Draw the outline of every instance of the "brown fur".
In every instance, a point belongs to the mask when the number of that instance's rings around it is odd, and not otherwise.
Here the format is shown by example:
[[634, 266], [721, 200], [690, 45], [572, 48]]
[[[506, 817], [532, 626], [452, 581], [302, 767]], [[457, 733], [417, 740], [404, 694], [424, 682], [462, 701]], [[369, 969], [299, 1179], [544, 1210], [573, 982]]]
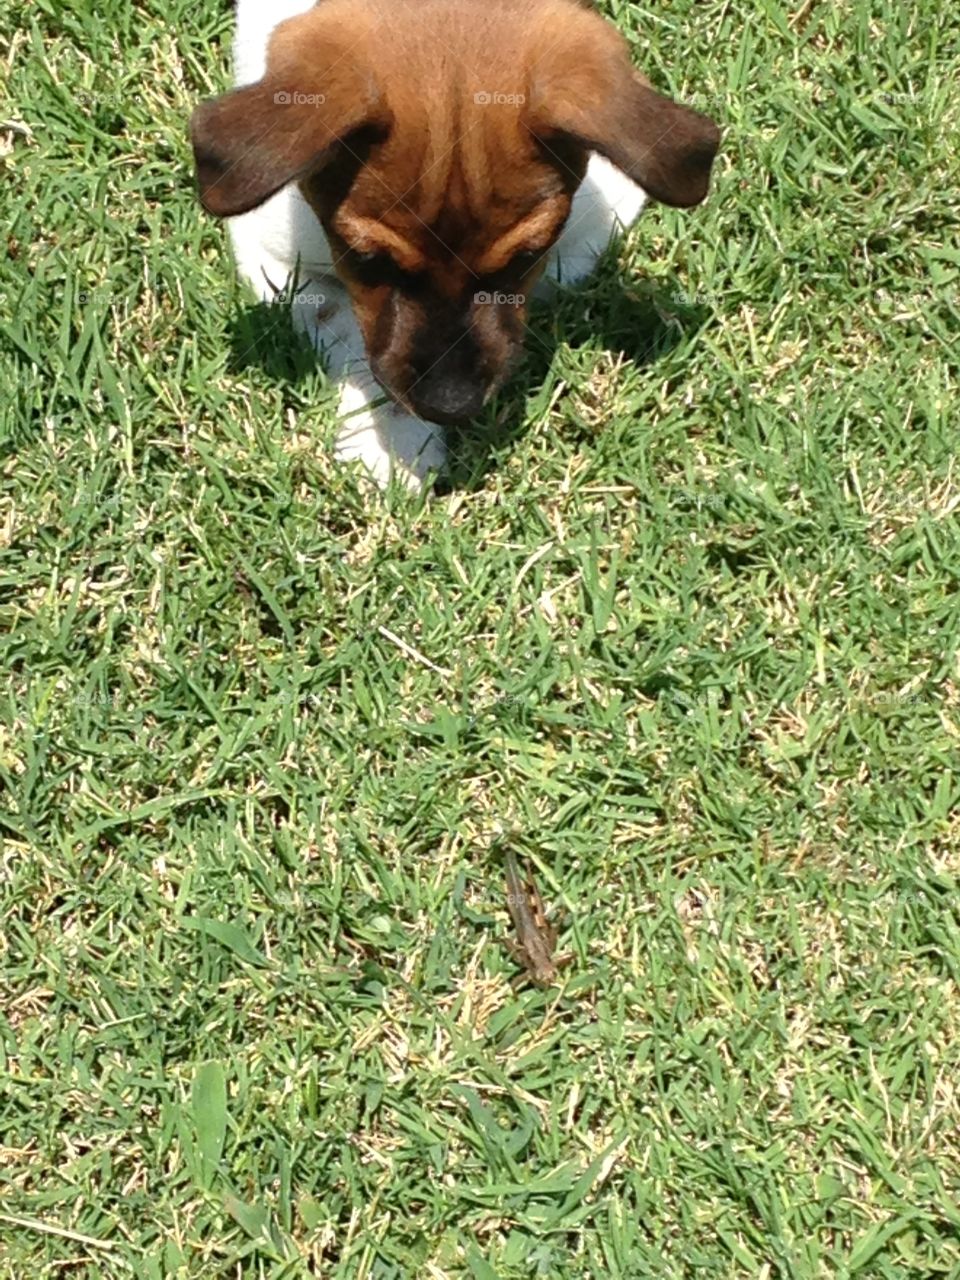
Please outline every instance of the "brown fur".
[[[201, 198], [209, 211], [224, 217], [257, 206], [290, 180], [297, 180], [328, 234], [378, 378], [400, 402], [442, 422], [469, 416], [503, 379], [522, 339], [526, 297], [543, 268], [542, 256], [560, 235], [591, 149], [606, 155], [655, 198], [681, 206], [703, 199], [719, 134], [712, 121], [656, 93], [630, 66], [626, 45], [611, 25], [571, 0], [422, 0], [414, 7], [385, 0], [323, 0], [315, 8], [278, 26], [270, 42], [266, 78], [198, 107], [192, 123]], [[477, 295], [503, 295], [515, 301], [477, 303]], [[297, 94], [322, 95], [322, 103], [298, 103]]]

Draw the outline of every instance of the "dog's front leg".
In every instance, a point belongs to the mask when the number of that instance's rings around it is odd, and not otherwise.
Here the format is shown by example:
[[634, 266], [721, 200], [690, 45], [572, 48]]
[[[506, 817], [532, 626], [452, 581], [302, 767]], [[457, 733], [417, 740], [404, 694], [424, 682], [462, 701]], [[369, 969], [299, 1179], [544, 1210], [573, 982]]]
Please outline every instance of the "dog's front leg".
[[327, 371], [339, 381], [338, 413], [340, 418], [335, 448], [338, 457], [346, 461], [359, 460], [382, 486], [394, 475], [413, 490], [419, 488], [431, 472], [441, 470], [447, 457], [441, 428], [409, 413], [389, 398], [375, 379], [365, 354], [362, 337], [345, 294], [337, 285], [340, 296], [335, 305], [317, 313], [313, 340], [322, 352]]
[[647, 200], [646, 193], [602, 156], [593, 153], [589, 160], [586, 175], [575, 195], [565, 229], [549, 254], [547, 267], [537, 291], [537, 297], [548, 298], [555, 284], [574, 285], [588, 276], [616, 233], [629, 227], [639, 214]]
[[288, 308], [294, 328], [306, 337], [322, 359], [329, 374], [339, 382], [338, 414], [340, 419], [335, 447], [338, 458], [361, 461], [380, 485], [386, 485], [393, 474], [412, 489], [420, 488], [430, 472], [441, 469], [446, 456], [441, 429], [408, 413], [388, 399], [375, 380], [365, 355], [364, 345], [345, 291], [336, 277], [316, 270], [304, 279], [302, 270], [291, 272], [289, 265], [272, 256], [259, 240], [250, 246], [240, 234], [244, 218], [234, 219], [234, 244], [241, 273], [250, 281], [261, 300]]

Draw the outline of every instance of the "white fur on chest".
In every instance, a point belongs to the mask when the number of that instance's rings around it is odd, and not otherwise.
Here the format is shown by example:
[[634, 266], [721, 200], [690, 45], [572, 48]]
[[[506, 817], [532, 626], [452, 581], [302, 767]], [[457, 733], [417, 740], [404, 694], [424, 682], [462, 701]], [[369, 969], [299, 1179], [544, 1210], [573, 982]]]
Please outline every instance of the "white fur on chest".
[[[382, 484], [394, 473], [411, 485], [419, 485], [430, 471], [441, 467], [446, 456], [441, 429], [405, 412], [387, 398], [374, 379], [365, 356], [363, 342], [344, 289], [335, 276], [331, 250], [318, 219], [295, 186], [290, 185], [249, 213], [230, 219], [230, 233], [238, 268], [262, 300], [288, 303], [295, 324], [323, 354], [328, 370], [341, 380], [337, 453], [347, 459], [359, 458]], [[572, 285], [589, 274], [617, 229], [631, 225], [646, 201], [645, 193], [604, 158], [592, 153], [565, 228], [550, 254], [544, 280]], [[313, 0], [237, 0], [234, 84], [243, 85], [260, 79], [265, 72], [267, 39], [276, 24], [313, 7]]]

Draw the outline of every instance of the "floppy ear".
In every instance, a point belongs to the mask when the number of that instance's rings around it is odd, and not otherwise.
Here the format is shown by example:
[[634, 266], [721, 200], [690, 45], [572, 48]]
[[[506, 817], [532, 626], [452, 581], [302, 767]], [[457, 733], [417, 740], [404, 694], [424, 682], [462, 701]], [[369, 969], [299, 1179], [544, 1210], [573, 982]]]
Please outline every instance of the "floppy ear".
[[684, 207], [700, 203], [707, 193], [711, 166], [719, 144], [720, 130], [710, 118], [656, 92], [630, 64], [627, 45], [610, 25], [590, 12], [578, 16], [571, 43], [557, 46], [538, 69], [532, 88], [530, 129], [550, 148], [551, 141], [568, 141], [605, 156], [653, 198], [669, 205]]
[[[190, 118], [200, 200], [209, 213], [222, 217], [240, 214], [261, 204], [283, 186], [322, 166], [337, 145], [367, 125], [383, 129], [390, 120], [372, 76], [364, 68], [361, 54], [330, 32], [319, 30], [319, 9], [280, 25], [271, 39], [267, 72], [262, 80], [201, 103]], [[311, 56], [314, 43], [323, 50], [319, 57]]]

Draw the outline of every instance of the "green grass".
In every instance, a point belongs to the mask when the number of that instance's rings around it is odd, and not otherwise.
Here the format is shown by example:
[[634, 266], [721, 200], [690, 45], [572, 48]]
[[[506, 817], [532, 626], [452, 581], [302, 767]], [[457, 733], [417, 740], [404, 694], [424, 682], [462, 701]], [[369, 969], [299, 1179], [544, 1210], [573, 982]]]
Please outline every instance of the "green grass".
[[[956, 475], [960, 16], [931, 0], [840, 3], [609, 5], [651, 78], [724, 122], [725, 143], [709, 203], [689, 214], [651, 208], [586, 289], [533, 316], [528, 363], [488, 418], [460, 439], [447, 494], [381, 493], [330, 458], [331, 394], [323, 374], [231, 277], [223, 230], [196, 206], [185, 130], [192, 103], [226, 84], [229, 6], [207, 0], [12, 1], [3, 116], [30, 129], [1, 136], [7, 252], [0, 269], [4, 338], [0, 531], [0, 1277], [453, 1278], [948, 1277], [960, 1275], [960, 671], [960, 478]], [[572, 960], [555, 991], [512, 985], [498, 831], [532, 858]]]

